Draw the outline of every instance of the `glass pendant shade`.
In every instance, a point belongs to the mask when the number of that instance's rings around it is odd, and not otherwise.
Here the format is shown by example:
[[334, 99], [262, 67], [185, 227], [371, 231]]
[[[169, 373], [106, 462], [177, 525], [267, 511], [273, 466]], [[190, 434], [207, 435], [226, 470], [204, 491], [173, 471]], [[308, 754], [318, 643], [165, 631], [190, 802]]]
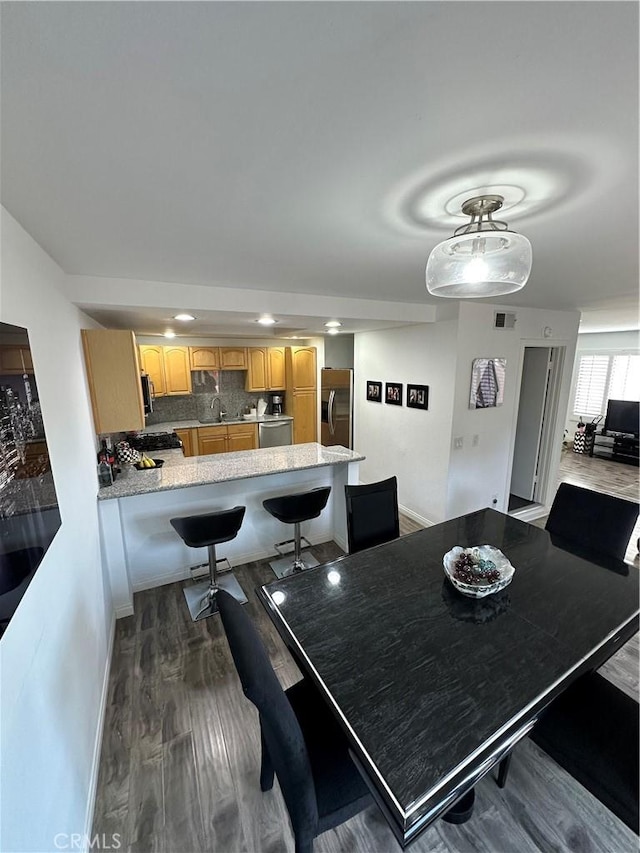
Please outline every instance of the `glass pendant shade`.
[[524, 236], [508, 230], [506, 223], [496, 222], [491, 219], [491, 213], [501, 206], [502, 198], [495, 196], [473, 198], [463, 206], [463, 211], [473, 217], [470, 224], [459, 229], [454, 236], [438, 244], [430, 254], [426, 268], [426, 285], [429, 293], [436, 296], [454, 298], [476, 298], [501, 296], [515, 292], [524, 287], [530, 275], [532, 263], [532, 249], [529, 240]]

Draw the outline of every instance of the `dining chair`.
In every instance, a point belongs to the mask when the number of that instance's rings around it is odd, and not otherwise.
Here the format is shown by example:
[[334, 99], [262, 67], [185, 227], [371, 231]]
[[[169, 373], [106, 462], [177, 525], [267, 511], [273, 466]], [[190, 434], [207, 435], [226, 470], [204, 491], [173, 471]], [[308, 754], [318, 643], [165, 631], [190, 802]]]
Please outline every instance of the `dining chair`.
[[345, 485], [347, 520], [348, 550], [350, 554], [399, 538], [399, 516], [397, 490], [397, 478], [394, 476], [385, 480], [365, 485]]
[[569, 542], [607, 555], [616, 559], [623, 560], [634, 527], [638, 518], [639, 508], [638, 503], [610, 495], [594, 491], [567, 483], [560, 483], [545, 526], [548, 532]]
[[223, 625], [244, 693], [259, 711], [262, 751], [260, 778], [262, 792], [272, 789], [275, 770], [286, 805], [295, 839], [295, 853], [312, 853], [314, 837], [343, 823], [371, 804], [373, 800], [366, 785], [349, 756], [346, 737], [314, 686], [306, 678], [295, 684], [285, 692], [278, 681], [259, 633], [239, 603], [225, 591], [219, 590], [218, 603]]
[[546, 753], [637, 834], [639, 821], [639, 788], [640, 716], [639, 703], [595, 671], [581, 677], [543, 712], [529, 737]]

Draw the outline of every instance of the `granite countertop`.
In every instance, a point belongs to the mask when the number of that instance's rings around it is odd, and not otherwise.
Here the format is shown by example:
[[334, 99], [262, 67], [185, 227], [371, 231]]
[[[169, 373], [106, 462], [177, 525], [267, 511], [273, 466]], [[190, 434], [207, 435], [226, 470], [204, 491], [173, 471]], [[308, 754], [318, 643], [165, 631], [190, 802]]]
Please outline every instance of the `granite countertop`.
[[360, 461], [366, 458], [361, 454], [338, 445], [326, 447], [317, 443], [301, 444], [184, 458], [181, 450], [165, 450], [154, 452], [152, 458], [161, 458], [165, 460], [163, 467], [138, 471], [132, 466], [126, 468], [112, 485], [99, 488], [98, 500], [106, 500], [188, 487], [213, 484], [286, 472]]
[[258, 423], [280, 421], [290, 421], [294, 419], [290, 416], [282, 415], [265, 415], [261, 417], [249, 418], [226, 418], [221, 421], [213, 421], [203, 422], [198, 420], [176, 421], [171, 421], [150, 425], [139, 432], [142, 433], [172, 432], [176, 429], [185, 429], [212, 426], [217, 426]]

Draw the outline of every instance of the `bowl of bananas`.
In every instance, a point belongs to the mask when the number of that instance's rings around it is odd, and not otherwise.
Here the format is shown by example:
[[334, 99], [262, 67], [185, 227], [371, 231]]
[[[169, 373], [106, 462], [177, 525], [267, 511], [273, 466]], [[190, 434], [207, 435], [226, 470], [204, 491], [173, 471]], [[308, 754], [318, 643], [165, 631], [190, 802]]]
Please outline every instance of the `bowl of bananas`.
[[135, 463], [134, 467], [138, 470], [149, 470], [162, 467], [164, 463], [164, 459], [153, 459], [149, 457], [142, 453], [141, 455], [140, 461]]

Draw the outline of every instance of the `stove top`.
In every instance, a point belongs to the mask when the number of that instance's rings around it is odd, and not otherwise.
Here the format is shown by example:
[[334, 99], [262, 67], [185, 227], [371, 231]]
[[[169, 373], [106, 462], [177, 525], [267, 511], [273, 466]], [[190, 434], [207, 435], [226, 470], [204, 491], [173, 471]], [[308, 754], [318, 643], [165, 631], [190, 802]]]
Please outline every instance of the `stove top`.
[[130, 446], [135, 449], [143, 452], [167, 449], [178, 449], [182, 447], [182, 443], [175, 433], [161, 432], [156, 433], [143, 433], [129, 439]]

